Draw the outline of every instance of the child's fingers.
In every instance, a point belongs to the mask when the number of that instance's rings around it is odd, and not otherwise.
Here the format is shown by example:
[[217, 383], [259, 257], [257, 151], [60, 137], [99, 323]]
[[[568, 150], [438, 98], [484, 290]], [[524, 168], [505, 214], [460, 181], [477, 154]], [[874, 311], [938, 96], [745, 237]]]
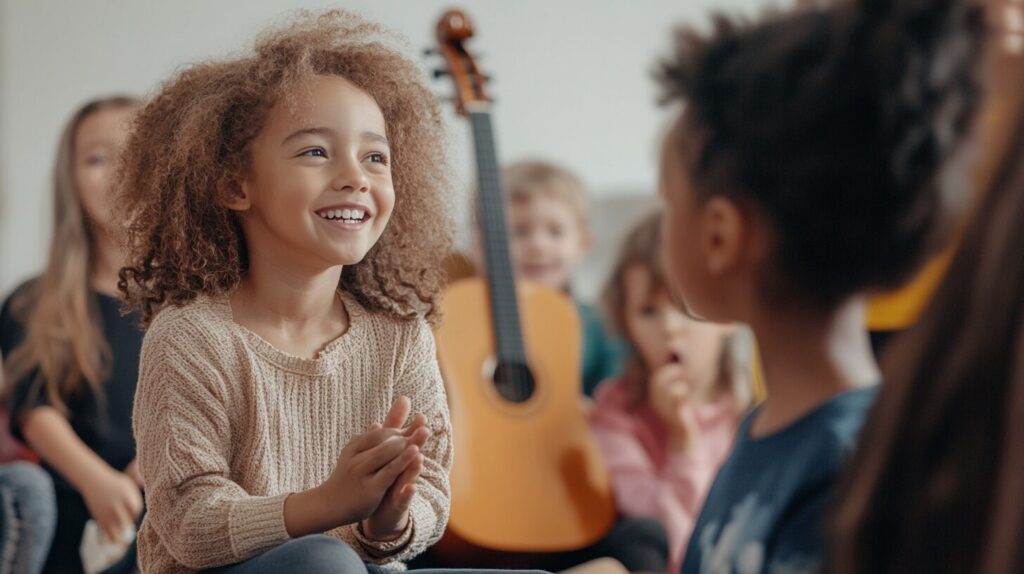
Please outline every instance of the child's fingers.
[[408, 417], [411, 411], [411, 402], [409, 398], [405, 396], [398, 396], [395, 400], [384, 421], [384, 426], [391, 428], [402, 428], [405, 424]]
[[378, 445], [361, 453], [356, 461], [361, 473], [370, 474], [376, 473], [395, 459], [401, 456], [405, 450], [411, 446], [409, 440], [399, 436], [395, 436], [387, 439]]
[[424, 466], [424, 458], [421, 452], [419, 456], [414, 459], [412, 463], [407, 467], [406, 476], [402, 477], [404, 483], [402, 487], [404, 489], [408, 489], [408, 487], [414, 487], [416, 483], [419, 479]]
[[417, 452], [417, 454], [401, 473], [395, 482], [395, 487], [400, 491], [407, 486], [415, 483], [418, 478], [423, 466], [423, 458], [422, 453]]
[[408, 484], [398, 491], [397, 492], [394, 499], [394, 507], [400, 509], [407, 509], [410, 504], [416, 492], [417, 488], [415, 484]]
[[393, 506], [398, 509], [403, 510], [409, 507], [414, 496], [417, 491], [417, 486], [415, 483], [415, 478], [413, 478], [412, 482], [404, 485], [396, 491], [393, 501]]
[[668, 390], [671, 397], [678, 398], [684, 398], [688, 396], [690, 391], [690, 384], [684, 381], [675, 381], [670, 386]]
[[119, 542], [122, 538], [122, 533], [127, 529], [131, 528], [134, 522], [130, 516], [130, 510], [124, 507], [116, 506], [113, 510], [113, 514], [110, 520], [104, 522], [101, 527], [108, 541], [113, 542]]
[[102, 523], [99, 523], [103, 536], [108, 542], [112, 542], [118, 540], [118, 533], [119, 529], [116, 525], [116, 521], [106, 521]]
[[354, 451], [353, 455], [369, 450], [378, 446], [389, 438], [401, 436], [401, 432], [395, 429], [381, 428], [379, 424], [375, 430], [371, 424], [371, 430], [365, 433], [356, 436], [349, 441], [345, 448]]
[[426, 442], [432, 434], [429, 428], [421, 427], [416, 430], [413, 433], [409, 438], [410, 443], [420, 447], [424, 446]]
[[685, 378], [686, 374], [686, 368], [678, 364], [669, 364], [662, 367], [655, 372], [653, 378], [655, 382], [663, 384]]
[[426, 417], [421, 413], [417, 413], [412, 419], [408, 427], [405, 428], [404, 435], [410, 437], [419, 428], [426, 426]]
[[377, 471], [375, 475], [375, 478], [387, 484], [392, 484], [407, 467], [420, 455], [418, 447], [414, 445], [409, 445], [408, 447]]
[[415, 484], [418, 479], [423, 466], [423, 459], [422, 454], [418, 454], [405, 468], [394, 482], [389, 490], [389, 495], [390, 503], [393, 507], [402, 508], [402, 504], [407, 504], [411, 497], [410, 488], [415, 492]]

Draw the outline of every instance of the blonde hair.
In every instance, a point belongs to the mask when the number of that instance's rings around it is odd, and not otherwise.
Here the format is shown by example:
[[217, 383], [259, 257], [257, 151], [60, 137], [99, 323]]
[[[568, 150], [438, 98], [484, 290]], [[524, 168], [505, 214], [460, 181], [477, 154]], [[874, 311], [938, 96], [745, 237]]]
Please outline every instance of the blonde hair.
[[11, 303], [12, 313], [25, 324], [25, 340], [9, 354], [4, 364], [5, 379], [13, 383], [32, 376], [26, 404], [32, 404], [43, 394], [48, 403], [66, 415], [67, 410], [65, 399], [86, 390], [102, 399], [102, 384], [109, 374], [111, 349], [103, 334], [101, 322], [91, 293], [90, 282], [95, 256], [95, 240], [80, 198], [75, 177], [75, 139], [79, 126], [87, 117], [104, 110], [130, 108], [140, 105], [138, 99], [126, 96], [115, 96], [91, 101], [79, 108], [66, 123], [59, 141], [53, 175], [53, 232], [45, 271], [38, 280], [15, 296]]
[[254, 52], [243, 57], [191, 65], [169, 81], [140, 113], [126, 149], [119, 181], [130, 252], [128, 265], [121, 271], [119, 286], [130, 306], [140, 308], [143, 325], [166, 305], [184, 305], [201, 294], [222, 294], [234, 289], [248, 269], [248, 251], [237, 217], [221, 201], [250, 170], [251, 146], [275, 104], [291, 105], [306, 80], [317, 75], [342, 76], [369, 94], [384, 113], [392, 155], [396, 205], [386, 229], [361, 263], [345, 266], [339, 284], [366, 308], [409, 320], [424, 313], [431, 321], [437, 317], [439, 294], [445, 280], [440, 261], [450, 252], [451, 230], [446, 202], [451, 195], [443, 125], [436, 98], [423, 83], [419, 66], [388, 45], [394, 40], [379, 26], [348, 13], [333, 11], [320, 14], [304, 13], [291, 24], [265, 33], [257, 41]]
[[590, 209], [587, 190], [582, 181], [570, 171], [555, 164], [540, 160], [524, 160], [509, 164], [502, 171], [504, 189], [510, 204], [529, 201], [537, 197], [551, 198], [564, 203], [572, 212], [582, 231], [589, 232]]
[[[608, 280], [602, 292], [601, 302], [613, 330], [629, 341], [629, 334], [625, 320], [626, 298], [625, 276], [628, 270], [635, 267], [643, 268], [649, 274], [651, 292], [671, 293], [661, 261], [660, 246], [662, 227], [662, 218], [659, 211], [646, 216], [632, 228], [623, 243]], [[737, 412], [745, 412], [751, 405], [754, 399], [750, 376], [753, 353], [753, 337], [748, 328], [742, 326], [723, 338], [719, 363], [717, 388], [727, 391], [733, 399]], [[628, 358], [624, 371], [624, 379], [629, 388], [632, 405], [637, 406], [647, 400], [647, 384], [650, 374], [634, 349]]]

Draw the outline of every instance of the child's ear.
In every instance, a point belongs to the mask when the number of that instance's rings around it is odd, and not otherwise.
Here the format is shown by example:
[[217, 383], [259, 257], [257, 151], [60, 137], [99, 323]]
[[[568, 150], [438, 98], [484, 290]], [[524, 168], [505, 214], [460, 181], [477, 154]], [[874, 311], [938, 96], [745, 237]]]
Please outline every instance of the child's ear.
[[745, 256], [743, 252], [748, 232], [748, 222], [743, 212], [735, 202], [720, 196], [714, 196], [707, 201], [703, 207], [700, 242], [708, 272], [712, 275], [721, 275], [736, 269]]
[[221, 204], [225, 207], [232, 210], [242, 212], [249, 210], [252, 204], [250, 194], [246, 188], [245, 184], [233, 178], [224, 178], [218, 184], [218, 193]]

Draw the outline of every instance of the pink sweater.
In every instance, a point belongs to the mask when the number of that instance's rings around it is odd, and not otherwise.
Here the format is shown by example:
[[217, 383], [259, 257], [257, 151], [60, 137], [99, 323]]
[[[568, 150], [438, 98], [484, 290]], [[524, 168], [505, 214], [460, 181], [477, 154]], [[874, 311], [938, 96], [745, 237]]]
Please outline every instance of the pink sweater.
[[619, 511], [626, 516], [652, 517], [659, 520], [667, 530], [670, 552], [668, 574], [677, 574], [698, 515], [715, 474], [731, 448], [739, 418], [730, 400], [726, 399], [697, 408], [696, 417], [700, 427], [700, 435], [692, 451], [684, 453], [670, 453], [668, 447], [668, 432], [658, 415], [646, 403], [636, 408], [629, 409], [627, 387], [622, 378], [606, 381], [595, 391], [593, 408], [590, 413], [590, 425], [608, 467]]

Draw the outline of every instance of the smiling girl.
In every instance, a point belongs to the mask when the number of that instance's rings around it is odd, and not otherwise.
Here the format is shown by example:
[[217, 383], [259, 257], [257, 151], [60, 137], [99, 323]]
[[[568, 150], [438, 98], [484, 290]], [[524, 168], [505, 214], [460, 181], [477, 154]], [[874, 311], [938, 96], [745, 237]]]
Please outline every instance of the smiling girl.
[[449, 188], [438, 109], [414, 64], [390, 48], [379, 27], [343, 13], [304, 18], [261, 37], [253, 54], [239, 59], [194, 65], [171, 80], [142, 112], [128, 147], [121, 179], [132, 257], [121, 275], [121, 289], [150, 325], [143, 344], [134, 422], [149, 510], [139, 535], [140, 565], [145, 572], [185, 572], [215, 568], [219, 572], [353, 572], [408, 559], [438, 540], [449, 515], [450, 420], [428, 320], [434, 318], [442, 276], [439, 264], [449, 245], [448, 215], [441, 199]]

